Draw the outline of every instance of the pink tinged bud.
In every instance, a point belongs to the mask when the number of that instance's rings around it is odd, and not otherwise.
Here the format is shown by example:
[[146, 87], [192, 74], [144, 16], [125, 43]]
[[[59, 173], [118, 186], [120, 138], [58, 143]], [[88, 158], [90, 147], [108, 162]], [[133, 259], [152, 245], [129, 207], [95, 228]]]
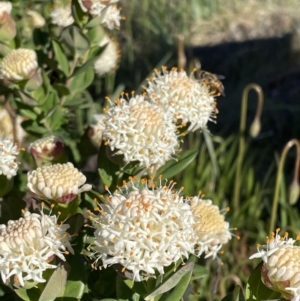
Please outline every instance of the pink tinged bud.
[[68, 204], [69, 203], [75, 199], [76, 195], [76, 194], [71, 193], [66, 195], [65, 195], [57, 199], [57, 202], [62, 203]]
[[15, 49], [5, 56], [2, 61], [0, 65], [0, 78], [6, 79], [9, 81], [18, 81], [31, 78], [35, 74], [38, 67], [37, 56], [34, 50], [21, 48], [19, 49]]
[[7, 21], [10, 16], [10, 15], [12, 8], [12, 4], [9, 2], [4, 1], [2, 2], [1, 0], [0, 5], [0, 24], [4, 24], [6, 21], [7, 23]]
[[86, 10], [85, 11], [90, 9], [92, 7], [93, 3], [92, 1], [88, 0], [84, 0], [79, 2], [83, 3], [82, 4], [82, 5]]
[[51, 136], [39, 139], [29, 145], [29, 152], [32, 154], [35, 159], [40, 159], [47, 160], [51, 161], [58, 158], [63, 154], [65, 149], [65, 145], [62, 139], [53, 135]]
[[[0, 40], [5, 41], [9, 41], [15, 38], [16, 34], [16, 25], [14, 20], [11, 16], [7, 14], [4, 22], [2, 22], [4, 18], [0, 18]], [[6, 14], [5, 12], [4, 14]]]

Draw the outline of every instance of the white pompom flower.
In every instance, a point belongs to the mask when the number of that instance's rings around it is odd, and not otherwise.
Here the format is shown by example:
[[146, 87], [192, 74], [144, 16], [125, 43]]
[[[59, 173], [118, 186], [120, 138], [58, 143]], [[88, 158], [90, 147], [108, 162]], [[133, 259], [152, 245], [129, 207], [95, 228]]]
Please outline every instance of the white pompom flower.
[[120, 263], [123, 267], [123, 272], [127, 270], [133, 273], [133, 277], [134, 281], [141, 281], [145, 277], [155, 277], [155, 273], [164, 274], [164, 268], [177, 261], [189, 257], [194, 251], [194, 247], [196, 239], [193, 229], [194, 219], [189, 205], [180, 195], [181, 190], [177, 192], [173, 191], [173, 184], [166, 186], [160, 186], [156, 188], [148, 188], [145, 180], [142, 188], [136, 187], [132, 181], [124, 186], [120, 191], [112, 195], [111, 194], [104, 204], [99, 204], [99, 214], [97, 215], [90, 213], [90, 217], [96, 229], [94, 233], [95, 237], [94, 248], [95, 246], [96, 263], [101, 260], [104, 267]]
[[74, 253], [70, 243], [71, 236], [66, 231], [70, 225], [57, 223], [57, 216], [32, 213], [26, 212], [23, 218], [14, 221], [10, 220], [7, 225], [0, 225], [0, 271], [3, 282], [7, 282], [14, 275], [14, 284], [20, 286], [24, 286], [25, 281], [34, 281], [39, 283], [47, 281], [43, 277], [43, 272], [48, 269], [54, 269], [58, 266], [50, 263], [56, 256], [65, 262], [65, 254], [69, 252]]
[[112, 72], [117, 69], [118, 66], [120, 61], [120, 50], [118, 42], [109, 38], [106, 34], [103, 39], [101, 41], [99, 45], [101, 47], [106, 46], [106, 47], [100, 55], [98, 59], [95, 61], [94, 66], [95, 73], [101, 76], [108, 73]]
[[124, 163], [134, 162], [138, 161], [140, 166], [148, 168], [153, 165], [160, 166], [172, 158], [175, 154], [178, 148], [177, 129], [173, 122], [172, 115], [166, 112], [160, 107], [145, 100], [143, 96], [133, 96], [127, 101], [122, 97], [109, 107], [104, 110], [105, 116], [100, 122], [104, 129], [103, 134], [103, 138], [110, 149], [116, 155], [124, 155]]
[[17, 147], [10, 139], [6, 138], [1, 138], [0, 136], [0, 175], [3, 175], [9, 179], [13, 178], [12, 177], [16, 176], [18, 168], [18, 164], [16, 161], [16, 159], [19, 153], [19, 151]]
[[71, 10], [71, 6], [69, 5], [65, 6], [58, 6], [53, 9], [50, 13], [51, 21], [51, 23], [57, 25], [61, 27], [66, 27], [74, 23], [74, 21]]
[[210, 92], [209, 86], [203, 84], [192, 76], [188, 76], [185, 71], [178, 71], [175, 67], [169, 72], [164, 66], [162, 69], [162, 73], [156, 70], [152, 78], [148, 80], [148, 84], [145, 89], [151, 100], [156, 104], [162, 107], [166, 111], [172, 113], [174, 120], [178, 123], [185, 124], [189, 123], [188, 131], [193, 131], [206, 128], [208, 121], [215, 121], [217, 111], [214, 97]]

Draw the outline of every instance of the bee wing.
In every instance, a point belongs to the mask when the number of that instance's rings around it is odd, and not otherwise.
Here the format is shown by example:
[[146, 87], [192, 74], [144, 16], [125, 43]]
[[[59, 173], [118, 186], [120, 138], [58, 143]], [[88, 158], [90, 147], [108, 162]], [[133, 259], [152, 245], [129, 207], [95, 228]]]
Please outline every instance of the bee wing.
[[225, 79], [225, 76], [216, 74], [216, 77], [221, 80]]

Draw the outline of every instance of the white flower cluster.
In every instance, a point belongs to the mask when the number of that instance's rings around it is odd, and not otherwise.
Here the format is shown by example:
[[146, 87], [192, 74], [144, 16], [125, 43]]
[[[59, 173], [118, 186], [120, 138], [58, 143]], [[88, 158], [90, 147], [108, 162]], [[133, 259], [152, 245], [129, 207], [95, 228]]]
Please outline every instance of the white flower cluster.
[[132, 96], [128, 102], [122, 97], [105, 112], [105, 118], [98, 119], [98, 126], [104, 129], [102, 135], [114, 155], [123, 155], [125, 163], [138, 161], [140, 166], [147, 167], [154, 165], [163, 165], [167, 160], [171, 159], [178, 147], [178, 142], [175, 125], [172, 121], [172, 116], [168, 113], [164, 112], [160, 107], [145, 100], [143, 96]]
[[86, 181], [86, 177], [74, 167], [72, 163], [66, 163], [64, 164], [56, 164], [48, 166], [44, 166], [40, 167], [35, 170], [28, 172], [27, 178], [28, 180], [27, 185], [27, 189], [31, 192], [33, 196], [43, 200], [53, 200], [64, 203], [68, 203], [72, 201], [76, 196], [78, 194], [82, 192], [91, 190], [92, 186], [89, 184], [84, 184]]
[[106, 34], [103, 39], [101, 41], [99, 45], [101, 47], [106, 46], [106, 47], [97, 60], [95, 61], [94, 66], [95, 73], [101, 76], [105, 74], [109, 73], [117, 69], [120, 59], [120, 50], [117, 41], [110, 39]]
[[151, 100], [158, 105], [164, 108], [164, 110], [169, 111], [173, 116], [175, 121], [182, 124], [189, 123], [188, 131], [193, 131], [205, 128], [208, 121], [214, 121], [215, 115], [217, 111], [214, 97], [210, 92], [208, 85], [205, 85], [198, 81], [192, 76], [188, 76], [185, 71], [178, 71], [174, 68], [169, 72], [164, 66], [162, 69], [162, 73], [156, 70], [152, 78], [148, 82], [148, 86], [145, 88]]
[[25, 281], [46, 282], [42, 274], [47, 269], [53, 269], [58, 266], [49, 263], [57, 256], [62, 260], [65, 261], [64, 253], [68, 250], [73, 254], [73, 250], [70, 244], [70, 236], [66, 231], [70, 225], [62, 224], [57, 225], [57, 218], [55, 215], [33, 214], [26, 212], [23, 217], [15, 221], [9, 221], [7, 225], [0, 225], [0, 271], [2, 279], [4, 283], [9, 280], [11, 276], [14, 276], [14, 283], [24, 287]]
[[120, 23], [121, 19], [120, 10], [114, 3], [118, 2], [120, 0], [79, 0], [79, 3], [83, 11], [88, 13], [95, 17], [100, 16], [101, 16], [101, 23], [109, 29], [112, 30], [112, 29], [120, 27]]
[[[154, 165], [161, 166], [173, 157], [179, 148], [178, 133], [178, 128], [182, 128], [188, 125], [187, 132], [206, 128], [207, 122], [214, 119], [217, 113], [216, 104], [213, 96], [208, 85], [203, 84], [192, 76], [188, 77], [186, 72], [173, 69], [169, 72], [163, 67], [163, 73], [156, 72], [154, 77], [149, 81], [146, 89], [146, 93], [141, 96], [132, 96], [128, 102], [121, 96], [104, 114], [93, 128], [97, 127], [97, 132], [107, 143], [111, 150], [117, 152], [114, 154], [123, 155], [126, 163], [138, 161], [141, 166], [148, 167]], [[100, 66], [104, 66], [103, 62]]]
[[0, 137], [0, 175], [5, 175], [9, 180], [17, 174], [18, 167], [18, 163], [16, 162], [16, 158], [19, 153], [19, 151], [17, 148], [10, 139], [5, 138], [5, 139]]
[[54, 9], [50, 11], [51, 23], [54, 24], [55, 24], [61, 27], [66, 27], [74, 23], [74, 21], [71, 10], [71, 6], [69, 5], [55, 5]]
[[276, 233], [272, 233], [272, 237], [266, 239], [267, 245], [263, 246], [258, 246], [258, 252], [252, 255], [249, 259], [260, 258], [263, 260], [262, 275], [262, 280], [269, 288], [280, 292], [286, 300], [299, 301], [300, 299], [300, 246], [293, 245], [297, 240], [288, 237], [287, 231], [282, 238], [279, 234], [280, 229], [276, 229]]
[[[199, 220], [199, 210], [195, 209], [203, 201], [197, 200], [191, 208], [189, 202], [179, 195], [181, 191], [174, 192], [172, 182], [167, 186], [160, 186], [156, 188], [148, 188], [147, 181], [143, 180], [143, 188], [136, 187], [132, 179], [117, 193], [110, 195], [109, 200], [99, 206], [99, 215], [89, 214], [95, 228], [95, 251], [97, 255], [96, 264], [100, 259], [104, 267], [116, 264], [121, 264], [127, 270], [132, 272], [135, 281], [141, 281], [145, 277], [155, 276], [155, 272], [164, 273], [164, 268], [181, 259], [188, 258], [190, 254], [200, 255], [208, 250], [210, 255], [215, 257], [222, 244], [227, 242], [232, 237], [228, 230], [228, 223], [220, 223], [220, 218], [216, 212], [211, 216], [205, 216], [216, 210], [214, 206], [208, 201], [204, 203], [203, 218]], [[212, 219], [211, 224], [215, 221], [218, 227], [211, 226], [201, 227], [208, 219]], [[219, 248], [212, 248], [216, 242]], [[197, 249], [200, 244], [202, 249]]]

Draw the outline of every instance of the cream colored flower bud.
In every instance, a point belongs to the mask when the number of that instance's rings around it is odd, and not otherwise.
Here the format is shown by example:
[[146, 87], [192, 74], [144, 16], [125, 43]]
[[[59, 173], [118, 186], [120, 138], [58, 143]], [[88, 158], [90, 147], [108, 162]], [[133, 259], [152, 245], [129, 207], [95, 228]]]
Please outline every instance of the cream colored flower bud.
[[223, 244], [225, 244], [231, 239], [232, 235], [229, 229], [229, 223], [225, 221], [224, 214], [220, 210], [218, 206], [212, 204], [212, 200], [203, 200], [198, 197], [194, 197], [191, 201], [191, 208], [196, 222], [193, 227], [198, 237], [197, 244], [197, 255], [199, 256], [203, 253], [205, 253], [206, 257], [212, 256], [214, 258], [216, 257]]
[[38, 67], [37, 56], [34, 50], [21, 48], [19, 49], [15, 49], [11, 51], [8, 55], [6, 55], [0, 65], [0, 78], [4, 78], [11, 81], [18, 81], [31, 78], [35, 73]]
[[28, 173], [27, 178], [28, 180], [27, 185], [27, 189], [31, 192], [33, 196], [40, 199], [49, 200], [54, 200], [58, 202], [64, 203], [68, 203], [72, 201], [76, 196], [78, 194], [82, 192], [91, 190], [92, 186], [88, 184], [84, 184], [86, 180], [86, 177], [74, 167], [72, 163], [68, 163], [64, 164], [56, 164], [48, 166], [43, 166], [36, 169]]
[[277, 229], [276, 233], [273, 234], [271, 239], [267, 237], [267, 245], [258, 248], [258, 253], [252, 255], [249, 259], [258, 258], [262, 258], [264, 263], [261, 272], [262, 280], [267, 287], [273, 290], [280, 292], [285, 299], [295, 301], [300, 301], [300, 246], [293, 245], [296, 240], [289, 238], [287, 231], [282, 238], [278, 233], [280, 229]]
[[33, 155], [35, 159], [42, 159], [50, 161], [59, 157], [63, 154], [65, 146], [64, 142], [63, 142], [62, 138], [52, 135], [47, 137], [39, 139], [35, 141], [29, 145], [29, 152]]
[[28, 10], [27, 13], [27, 15], [31, 17], [31, 21], [33, 25], [33, 27], [38, 28], [40, 28], [44, 26], [45, 24], [45, 20], [42, 15], [41, 15], [37, 12], [32, 10]]

